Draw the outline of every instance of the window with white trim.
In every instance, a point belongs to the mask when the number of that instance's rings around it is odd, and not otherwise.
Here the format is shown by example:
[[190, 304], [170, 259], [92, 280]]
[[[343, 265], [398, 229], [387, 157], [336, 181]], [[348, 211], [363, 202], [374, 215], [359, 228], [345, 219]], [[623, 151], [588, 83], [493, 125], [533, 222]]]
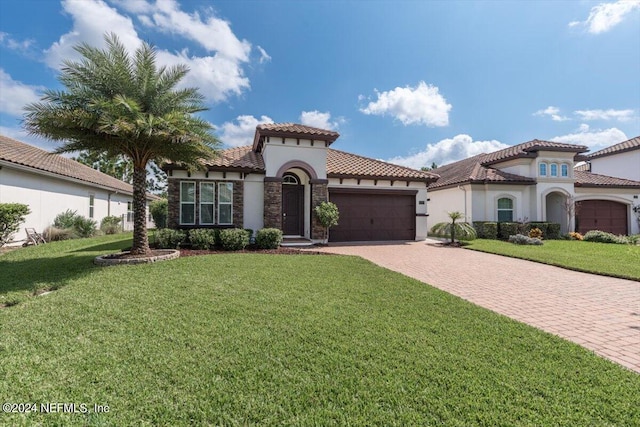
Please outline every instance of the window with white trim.
[[569, 168], [567, 164], [562, 164], [561, 167], [561, 176], [564, 177], [568, 177], [569, 175]]
[[550, 166], [550, 175], [553, 177], [557, 177], [558, 175], [558, 165], [554, 163], [553, 162]]
[[227, 225], [233, 223], [232, 209], [233, 195], [233, 183], [229, 182], [223, 183], [218, 183], [218, 223], [222, 225]]
[[180, 224], [189, 225], [195, 224], [195, 182], [184, 182], [184, 181], [180, 183]]
[[540, 163], [539, 166], [539, 175], [542, 176], [547, 176], [547, 164], [545, 163]]
[[200, 196], [199, 203], [200, 201], [199, 217], [199, 224], [206, 224], [210, 225], [215, 223], [214, 210], [215, 212], [215, 184], [208, 182], [200, 182]]
[[91, 194], [89, 196], [89, 218], [94, 218], [95, 199], [95, 195]]
[[498, 199], [497, 204], [497, 218], [498, 222], [513, 222], [513, 199], [505, 197]]

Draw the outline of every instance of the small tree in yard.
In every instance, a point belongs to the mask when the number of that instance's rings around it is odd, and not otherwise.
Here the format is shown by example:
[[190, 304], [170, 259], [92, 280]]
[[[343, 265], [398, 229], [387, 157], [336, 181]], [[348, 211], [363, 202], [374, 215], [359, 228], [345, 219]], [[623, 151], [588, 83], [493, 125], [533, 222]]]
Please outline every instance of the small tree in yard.
[[130, 161], [133, 167], [133, 194], [134, 228], [131, 255], [146, 255], [150, 253], [146, 224], [146, 202], [147, 166], [153, 162], [173, 161], [191, 167], [200, 167], [202, 160], [213, 158], [218, 141], [212, 133], [213, 125], [194, 114], [206, 110], [203, 96], [194, 88], [177, 88], [189, 70], [186, 66], [158, 67], [156, 63], [156, 50], [145, 42], [131, 55], [115, 34], [105, 36], [107, 48], [102, 50], [83, 43], [74, 49], [83, 56], [81, 62], [65, 61], [59, 79], [66, 90], [46, 90], [41, 102], [29, 104], [25, 109], [24, 126], [29, 133], [63, 142], [56, 152], [63, 153], [88, 150], [93, 153], [105, 153], [109, 159], [122, 156]]
[[158, 229], [167, 228], [168, 206], [168, 199], [160, 199], [154, 201], [150, 203], [149, 208], [151, 214], [156, 227]]
[[19, 229], [19, 225], [25, 221], [25, 217], [31, 212], [26, 204], [12, 203], [2, 203], [0, 206], [0, 248], [13, 239], [12, 235]]
[[315, 213], [320, 223], [324, 228], [324, 238], [323, 240], [325, 244], [328, 242], [328, 236], [329, 228], [333, 226], [338, 225], [339, 215], [338, 207], [333, 203], [324, 201], [315, 207]]
[[432, 227], [431, 232], [437, 235], [442, 236], [449, 235], [452, 243], [454, 243], [456, 239], [463, 240], [472, 240], [476, 238], [477, 234], [473, 226], [465, 222], [455, 222], [463, 217], [463, 214], [459, 212], [449, 212], [448, 215], [452, 221], [450, 222], [444, 222], [436, 224]]

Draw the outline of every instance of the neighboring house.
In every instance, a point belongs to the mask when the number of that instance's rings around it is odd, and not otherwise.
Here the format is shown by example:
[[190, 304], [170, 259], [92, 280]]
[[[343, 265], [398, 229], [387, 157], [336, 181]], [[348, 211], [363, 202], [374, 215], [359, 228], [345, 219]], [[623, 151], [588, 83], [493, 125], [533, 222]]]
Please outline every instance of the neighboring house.
[[[53, 224], [54, 218], [60, 213], [70, 209], [85, 217], [94, 219], [98, 224], [106, 216], [117, 216], [122, 218], [123, 227], [127, 230], [133, 229], [132, 195], [133, 189], [131, 185], [68, 158], [58, 155], [4, 136], [0, 136], [0, 203], [22, 203], [28, 205], [31, 212], [14, 237], [17, 242], [27, 238], [23, 228], [33, 228], [39, 232], [43, 232], [45, 228]], [[155, 200], [157, 196], [147, 195], [147, 201]], [[148, 226], [154, 226], [148, 214]]]
[[621, 234], [634, 234], [640, 232], [638, 221], [633, 209], [640, 201], [640, 180], [624, 179], [638, 173], [637, 163], [628, 165], [624, 156], [616, 169], [608, 169], [608, 174], [574, 170], [574, 164], [588, 148], [584, 146], [537, 140], [533, 140], [489, 154], [481, 154], [474, 157], [439, 167], [432, 172], [439, 174], [441, 179], [429, 186], [429, 218], [431, 224], [448, 221], [447, 212], [458, 211], [463, 212], [467, 222], [478, 221], [546, 221], [560, 223], [563, 232], [575, 230], [584, 232], [595, 229]]
[[583, 159], [587, 162], [579, 169], [597, 174], [613, 176], [638, 181], [640, 181], [640, 136], [636, 137], [584, 156]]
[[316, 242], [323, 240], [323, 230], [312, 211], [320, 202], [329, 200], [337, 204], [340, 212], [339, 224], [330, 230], [330, 241], [415, 240], [425, 239], [427, 232], [426, 202], [428, 184], [436, 180], [438, 175], [411, 169], [329, 148], [339, 136], [337, 132], [295, 124], [260, 124], [256, 129], [253, 145], [225, 150], [214, 160], [206, 162], [203, 170], [190, 172], [176, 164], [169, 163], [162, 167], [168, 173], [169, 226], [179, 228], [238, 227], [258, 230], [264, 227], [274, 227], [282, 230], [285, 235], [300, 237]]

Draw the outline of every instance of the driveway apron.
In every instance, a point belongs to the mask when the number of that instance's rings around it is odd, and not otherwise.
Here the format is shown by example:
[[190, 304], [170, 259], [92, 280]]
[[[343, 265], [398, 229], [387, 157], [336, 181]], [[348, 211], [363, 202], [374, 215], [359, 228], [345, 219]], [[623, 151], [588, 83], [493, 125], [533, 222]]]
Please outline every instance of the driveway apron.
[[533, 262], [458, 248], [437, 246], [430, 242], [408, 242], [352, 244], [333, 244], [319, 250], [330, 253], [360, 256], [376, 264], [416, 279], [483, 307], [569, 340], [627, 368], [640, 373], [640, 282], [614, 278], [578, 272]]

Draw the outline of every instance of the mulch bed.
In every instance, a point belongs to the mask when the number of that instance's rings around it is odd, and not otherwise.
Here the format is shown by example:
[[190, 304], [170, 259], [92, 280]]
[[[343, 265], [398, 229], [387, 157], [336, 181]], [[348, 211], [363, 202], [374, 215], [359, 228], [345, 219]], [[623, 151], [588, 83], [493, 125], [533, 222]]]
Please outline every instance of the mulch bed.
[[332, 255], [327, 253], [310, 250], [304, 250], [287, 247], [280, 247], [277, 249], [259, 249], [252, 247], [248, 247], [243, 250], [237, 251], [211, 250], [200, 250], [180, 248], [180, 257], [185, 257], [203, 255], [219, 254], [242, 253], [265, 254], [288, 255]]

